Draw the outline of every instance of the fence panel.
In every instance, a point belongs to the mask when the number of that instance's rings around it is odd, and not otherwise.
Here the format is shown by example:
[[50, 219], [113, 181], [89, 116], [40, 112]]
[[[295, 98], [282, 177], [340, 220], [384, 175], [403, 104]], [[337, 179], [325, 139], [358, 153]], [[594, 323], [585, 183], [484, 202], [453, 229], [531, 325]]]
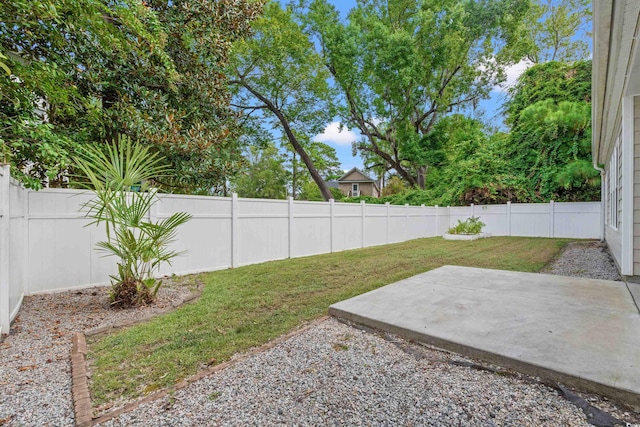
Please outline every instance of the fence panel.
[[474, 206], [474, 216], [479, 218], [486, 226], [483, 231], [494, 236], [507, 236], [509, 231], [508, 222], [508, 205], [483, 205], [481, 206]]
[[363, 209], [361, 204], [341, 203], [334, 203], [333, 219], [334, 218], [332, 234], [334, 252], [352, 249], [361, 248], [363, 241], [363, 218], [362, 211]]
[[284, 200], [263, 200], [239, 199], [237, 244], [240, 249], [238, 253], [238, 265], [244, 265], [272, 260], [288, 258], [289, 254], [289, 203]]
[[427, 233], [428, 226], [426, 212], [424, 207], [418, 206], [408, 206], [407, 227], [407, 240], [419, 238], [426, 237]]
[[365, 232], [364, 246], [366, 247], [387, 244], [388, 242], [387, 238], [388, 234], [387, 210], [387, 206], [383, 205], [365, 205], [365, 224], [364, 228]]
[[295, 202], [293, 209], [292, 257], [296, 257], [327, 253], [331, 252], [331, 215], [329, 203], [313, 202]]
[[10, 185], [9, 233], [9, 290], [9, 297], [10, 315], [12, 319], [15, 317], [25, 292], [26, 278], [26, 268], [25, 270], [27, 243], [25, 239], [26, 227], [26, 202], [27, 190], [23, 188], [20, 184], [11, 180]]
[[550, 237], [550, 204], [511, 204], [511, 236], [537, 237]]
[[90, 221], [78, 210], [93, 197], [91, 193], [78, 190], [46, 189], [35, 192], [28, 191], [29, 217], [29, 234], [28, 242], [29, 250], [28, 293], [74, 288], [94, 284], [108, 283], [109, 275], [116, 272], [115, 259], [95, 250], [95, 243], [107, 239], [103, 226], [88, 225]]
[[601, 204], [597, 202], [581, 202], [563, 203], [555, 202], [554, 206], [553, 237], [574, 238], [590, 238], [595, 239], [600, 237], [601, 225], [601, 218], [600, 214], [601, 208]]
[[408, 233], [407, 228], [407, 215], [408, 211], [405, 206], [401, 206], [389, 205], [389, 238], [388, 243], [398, 243], [407, 240]]

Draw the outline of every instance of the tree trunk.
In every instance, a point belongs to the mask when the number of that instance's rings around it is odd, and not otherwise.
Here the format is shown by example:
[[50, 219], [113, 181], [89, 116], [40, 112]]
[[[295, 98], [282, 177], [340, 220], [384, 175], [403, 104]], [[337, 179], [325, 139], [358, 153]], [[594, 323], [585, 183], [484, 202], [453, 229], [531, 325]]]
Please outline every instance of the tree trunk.
[[424, 190], [425, 188], [425, 183], [426, 167], [424, 166], [422, 166], [418, 168], [418, 184], [420, 188], [420, 189]]
[[272, 102], [256, 90], [241, 77], [239, 80], [231, 81], [232, 84], [240, 84], [244, 87], [263, 103], [278, 119], [285, 131], [286, 136], [296, 152], [300, 157], [309, 171], [314, 181], [318, 186], [325, 201], [329, 201], [333, 197], [328, 187], [323, 179], [318, 172], [314, 165], [312, 160], [299, 142], [290, 127], [287, 119], [282, 111]]
[[102, 102], [103, 114], [105, 126], [105, 140], [109, 142], [117, 142], [118, 134], [115, 124], [111, 121], [111, 117], [107, 116], [107, 112], [113, 108], [118, 101], [119, 97], [118, 93], [114, 88], [108, 87], [102, 92]]
[[331, 193], [326, 183], [320, 175], [314, 165], [311, 159], [297, 139], [290, 128], [288, 122], [282, 113], [278, 110], [271, 110], [279, 119], [291, 144], [302, 160], [305, 164], [311, 175], [314, 181], [318, 186], [326, 202], [333, 198]]

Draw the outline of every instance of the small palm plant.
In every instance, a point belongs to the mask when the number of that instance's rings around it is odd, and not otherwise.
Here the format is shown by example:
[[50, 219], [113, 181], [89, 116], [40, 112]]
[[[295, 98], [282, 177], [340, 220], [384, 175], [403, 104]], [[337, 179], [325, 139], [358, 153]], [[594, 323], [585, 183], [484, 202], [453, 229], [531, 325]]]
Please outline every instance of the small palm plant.
[[83, 205], [86, 215], [94, 220], [88, 224], [105, 224], [107, 240], [96, 243], [98, 249], [107, 252], [107, 256], [115, 256], [119, 258], [117, 274], [112, 276], [112, 288], [110, 294], [112, 305], [125, 306], [146, 304], [153, 301], [161, 284], [153, 275], [164, 262], [170, 263], [171, 259], [181, 253], [169, 249], [168, 245], [174, 240], [179, 226], [187, 222], [192, 217], [184, 212], [175, 213], [167, 218], [153, 222], [149, 218], [150, 207], [157, 201], [157, 192], [148, 185], [150, 180], [166, 174], [169, 170], [163, 158], [125, 136], [120, 136], [117, 141], [105, 146], [89, 146], [83, 155], [75, 159], [76, 165], [86, 178], [76, 184], [95, 192], [95, 197]]

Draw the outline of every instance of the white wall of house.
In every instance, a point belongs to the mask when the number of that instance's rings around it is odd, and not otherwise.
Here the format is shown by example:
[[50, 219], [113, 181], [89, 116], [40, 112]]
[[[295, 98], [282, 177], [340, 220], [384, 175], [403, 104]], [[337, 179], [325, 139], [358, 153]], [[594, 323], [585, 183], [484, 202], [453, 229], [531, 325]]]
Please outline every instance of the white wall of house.
[[[178, 211], [187, 211], [194, 217], [180, 228], [172, 249], [186, 252], [162, 268], [159, 274], [184, 274], [222, 269], [280, 259], [299, 257], [399, 242], [424, 237], [440, 236], [460, 219], [476, 216], [488, 225], [484, 231], [499, 236], [599, 238], [600, 203], [513, 204], [485, 206], [453, 207], [400, 206], [344, 203], [230, 198], [178, 195], [162, 195], [149, 214], [152, 220], [162, 219]], [[79, 208], [93, 196], [87, 191], [62, 189], [26, 190], [16, 183], [0, 177], [0, 305], [0, 326], [5, 333], [20, 304], [23, 295], [77, 288], [106, 283], [115, 271], [115, 259], [95, 250], [95, 244], [106, 237], [102, 226], [89, 225]]]
[[[605, 187], [603, 192], [605, 217], [605, 237], [621, 273], [626, 276], [640, 276], [640, 134], [640, 100], [640, 52], [637, 47], [640, 36], [640, 2], [636, 0], [599, 0], [593, 2], [593, 83], [592, 88], [593, 134], [592, 151], [594, 164], [605, 166]], [[612, 171], [612, 164], [618, 167]], [[617, 217], [613, 211], [617, 208]], [[613, 185], [617, 179], [618, 185]]]

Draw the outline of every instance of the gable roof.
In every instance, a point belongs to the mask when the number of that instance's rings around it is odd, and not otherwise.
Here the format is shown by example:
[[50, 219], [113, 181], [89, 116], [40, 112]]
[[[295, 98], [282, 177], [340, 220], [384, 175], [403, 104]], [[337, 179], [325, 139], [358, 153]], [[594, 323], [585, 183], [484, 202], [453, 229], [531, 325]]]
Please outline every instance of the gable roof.
[[[359, 182], [370, 182], [377, 183], [377, 181], [373, 179], [364, 173], [358, 168], [357, 167], [353, 167], [352, 169], [347, 172], [341, 177], [336, 181], [342, 182], [340, 181]], [[348, 180], [346, 178], [355, 173], [361, 174], [364, 179]]]

